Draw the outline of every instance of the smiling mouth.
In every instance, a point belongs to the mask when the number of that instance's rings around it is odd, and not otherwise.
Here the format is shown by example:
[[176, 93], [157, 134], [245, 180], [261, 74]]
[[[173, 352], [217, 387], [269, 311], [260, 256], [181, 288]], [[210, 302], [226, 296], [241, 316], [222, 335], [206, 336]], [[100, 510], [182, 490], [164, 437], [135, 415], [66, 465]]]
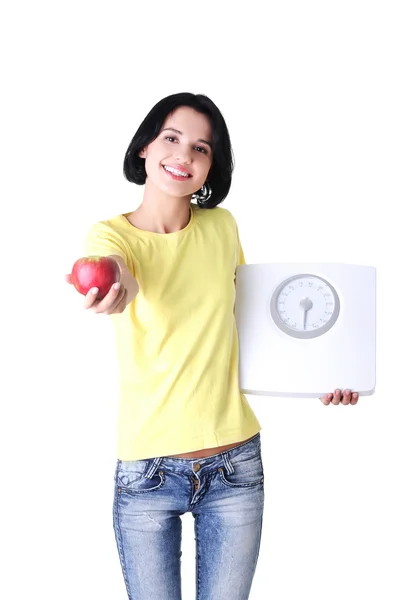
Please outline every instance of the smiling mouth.
[[188, 173], [172, 167], [170, 167], [167, 165], [163, 165], [163, 169], [172, 175], [176, 177], [185, 178], [183, 179], [188, 179], [193, 176]]

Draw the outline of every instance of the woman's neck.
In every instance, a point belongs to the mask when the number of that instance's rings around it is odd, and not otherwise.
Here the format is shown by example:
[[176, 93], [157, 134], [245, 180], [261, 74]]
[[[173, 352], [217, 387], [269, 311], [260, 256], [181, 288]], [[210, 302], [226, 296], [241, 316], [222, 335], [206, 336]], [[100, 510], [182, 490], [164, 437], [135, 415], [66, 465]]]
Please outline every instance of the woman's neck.
[[134, 211], [128, 215], [129, 222], [136, 227], [143, 230], [162, 234], [175, 232], [184, 229], [188, 224], [190, 220], [190, 197], [179, 197], [179, 198], [163, 195], [162, 193], [154, 194], [150, 194], [146, 188], [143, 200], [139, 207]]

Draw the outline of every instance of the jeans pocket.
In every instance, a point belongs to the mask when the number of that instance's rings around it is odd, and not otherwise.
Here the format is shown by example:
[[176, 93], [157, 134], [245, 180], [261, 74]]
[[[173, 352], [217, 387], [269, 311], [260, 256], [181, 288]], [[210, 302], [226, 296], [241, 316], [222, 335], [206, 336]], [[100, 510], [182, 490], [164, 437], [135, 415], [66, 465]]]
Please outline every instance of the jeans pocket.
[[164, 471], [157, 471], [150, 477], [145, 477], [153, 460], [146, 460], [124, 461], [119, 460], [117, 466], [115, 478], [118, 493], [139, 494], [157, 490], [163, 486], [165, 481]]
[[143, 478], [148, 468], [149, 464], [149, 460], [142, 460], [124, 461], [118, 460], [117, 465], [115, 477], [115, 482], [119, 487], [128, 488], [132, 487]]
[[221, 482], [228, 487], [243, 488], [262, 486], [264, 481], [264, 475], [262, 459], [260, 453], [250, 456], [243, 454], [229, 459], [230, 463], [233, 468], [233, 472], [229, 474], [226, 467], [222, 467], [218, 469]]

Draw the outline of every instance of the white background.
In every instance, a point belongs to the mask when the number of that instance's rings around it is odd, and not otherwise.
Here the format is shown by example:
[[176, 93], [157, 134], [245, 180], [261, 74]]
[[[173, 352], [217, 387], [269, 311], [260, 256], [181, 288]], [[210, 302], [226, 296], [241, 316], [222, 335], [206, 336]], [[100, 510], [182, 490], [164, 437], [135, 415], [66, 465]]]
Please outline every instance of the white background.
[[[185, 91], [208, 94], [224, 113], [231, 135], [236, 161], [232, 191], [224, 203], [238, 221], [247, 262], [323, 261], [375, 265], [378, 285], [377, 386], [374, 396], [361, 398], [357, 406], [323, 406], [318, 399], [248, 398], [262, 425], [262, 450], [265, 473], [265, 511], [262, 544], [250, 600], [400, 598], [399, 441], [398, 342], [399, 338], [398, 217], [399, 189], [399, 24], [396, 1], [223, 2], [70, 2], [14, 2], [2, 14], [1, 205], [2, 299], [1, 454], [2, 486], [0, 520], [3, 554], [0, 596], [9, 600], [34, 597], [43, 600], [127, 599], [112, 529], [113, 478], [116, 455], [117, 372], [112, 326], [108, 318], [83, 312], [82, 298], [62, 280], [82, 251], [84, 235], [93, 222], [136, 209], [144, 189], [128, 183], [122, 176], [123, 157], [134, 132], [151, 107], [165, 95]], [[194, 598], [194, 536], [192, 515], [183, 516], [183, 599]]]

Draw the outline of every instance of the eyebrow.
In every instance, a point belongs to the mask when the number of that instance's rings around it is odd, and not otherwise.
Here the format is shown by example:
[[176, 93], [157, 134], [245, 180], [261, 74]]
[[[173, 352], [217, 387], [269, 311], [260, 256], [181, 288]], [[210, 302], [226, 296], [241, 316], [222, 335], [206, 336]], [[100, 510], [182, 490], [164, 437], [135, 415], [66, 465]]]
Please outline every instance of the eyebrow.
[[[183, 135], [182, 132], [176, 129], [168, 127], [169, 128], [164, 128], [161, 132], [168, 130], [172, 131], [181, 135]], [[199, 139], [196, 141], [201, 142], [207, 144], [210, 148], [211, 149], [212, 149], [212, 145], [211, 142], [208, 141], [203, 139]]]

